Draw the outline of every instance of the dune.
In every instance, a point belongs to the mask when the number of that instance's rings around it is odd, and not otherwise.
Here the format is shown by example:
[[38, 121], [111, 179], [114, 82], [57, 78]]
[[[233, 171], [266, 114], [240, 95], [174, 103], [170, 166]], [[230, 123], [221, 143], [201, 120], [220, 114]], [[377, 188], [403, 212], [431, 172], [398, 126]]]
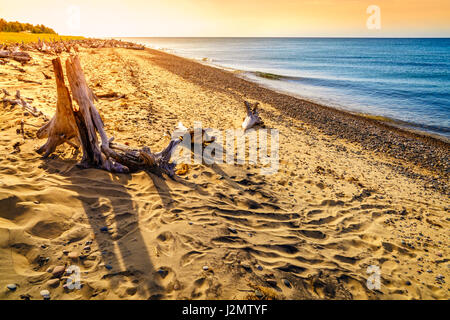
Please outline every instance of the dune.
[[[34, 117], [19, 107], [0, 106], [1, 131], [0, 140], [0, 299], [42, 299], [41, 290], [48, 290], [53, 299], [450, 299], [448, 282], [450, 276], [449, 251], [448, 144], [387, 127], [372, 120], [331, 110], [271, 91], [239, 78], [233, 74], [155, 50], [129, 50], [121, 48], [80, 49], [79, 56], [90, 87], [101, 97], [96, 104], [108, 133], [121, 143], [160, 150], [168, 144], [167, 131], [172, 131], [181, 122], [189, 128], [198, 120], [207, 128], [240, 128], [246, 114], [243, 101], [259, 102], [259, 113], [266, 127], [279, 129], [279, 170], [273, 175], [261, 175], [261, 164], [191, 164], [174, 179], [145, 172], [117, 174], [97, 169], [81, 169], [76, 166], [82, 155], [69, 145], [59, 146], [53, 155], [44, 160], [34, 151], [46, 141], [36, 139], [36, 130], [45, 123], [42, 118]], [[50, 55], [31, 51], [33, 61], [23, 66], [13, 60], [0, 67], [0, 88], [32, 99], [30, 103], [50, 118], [55, 112], [56, 88]], [[381, 287], [375, 291], [367, 287], [368, 266], [379, 266]], [[72, 290], [66, 286], [69, 275], [63, 271], [71, 266], [78, 268], [82, 288]], [[24, 122], [24, 135], [19, 131], [22, 118]], [[20, 76], [33, 82], [17, 81]], [[16, 289], [6, 288], [13, 283]]]

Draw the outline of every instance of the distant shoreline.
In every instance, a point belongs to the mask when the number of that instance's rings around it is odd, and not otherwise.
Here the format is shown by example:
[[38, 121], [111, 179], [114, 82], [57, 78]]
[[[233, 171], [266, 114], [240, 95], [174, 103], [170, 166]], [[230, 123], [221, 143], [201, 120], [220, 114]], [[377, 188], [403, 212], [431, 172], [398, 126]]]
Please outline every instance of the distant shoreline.
[[226, 88], [236, 90], [246, 97], [270, 104], [290, 116], [314, 125], [326, 134], [358, 143], [367, 149], [388, 154], [395, 158], [404, 160], [440, 174], [444, 178], [449, 177], [450, 167], [450, 142], [444, 137], [429, 135], [419, 131], [403, 128], [384, 120], [361, 114], [354, 113], [317, 103], [266, 87], [260, 84], [241, 77], [233, 72], [192, 59], [182, 57], [162, 50], [152, 49], [147, 47], [146, 51], [151, 52], [155, 58], [151, 60], [158, 65], [192, 82], [214, 90], [230, 93]]
[[[442, 141], [446, 143], [450, 143], [450, 139], [442, 135], [425, 130], [426, 126], [417, 123], [413, 123], [381, 115], [361, 112], [353, 111], [342, 108], [310, 99], [297, 94], [295, 94], [286, 90], [278, 90], [265, 85], [264, 83], [260, 83], [245, 76], [245, 79], [258, 84], [271, 90], [297, 98], [315, 104], [321, 105], [325, 107], [337, 110], [354, 115], [360, 116], [364, 118], [375, 120], [383, 123], [387, 125], [423, 136], [431, 137]], [[243, 72], [246, 73], [251, 73], [258, 77], [274, 80], [278, 80], [277, 77], [281, 80], [285, 79], [289, 80], [292, 77], [275, 74], [269, 74], [266, 76], [267, 73], [257, 71], [255, 72]]]
[[168, 52], [162, 49], [158, 49], [147, 47], [150, 49], [160, 51], [169, 54], [201, 64], [222, 70], [234, 72], [235, 75], [249, 81], [273, 91], [306, 101], [310, 103], [319, 105], [353, 115], [356, 115], [368, 119], [375, 120], [393, 128], [406, 131], [410, 133], [439, 140], [447, 144], [450, 144], [450, 139], [442, 135], [429, 132], [425, 130], [421, 130], [419, 125], [415, 123], [411, 123], [397, 119], [379, 115], [360, 112], [355, 112], [334, 106], [329, 105], [314, 101], [302, 96], [283, 90], [278, 90], [244, 76], [242, 77], [238, 75], [238, 72], [255, 74], [255, 76], [265, 78], [265, 76], [258, 75], [258, 73], [263, 74], [267, 74], [275, 78], [288, 79], [293, 77], [267, 73], [257, 71], [249, 72], [236, 69], [232, 69], [224, 67], [211, 63], [207, 60], [200, 60], [187, 58], [172, 52]]
[[209, 37], [204, 37], [184, 36], [180, 37], [170, 36], [165, 37], [161, 36], [128, 36], [124, 37], [99, 37], [102, 39], [126, 39], [149, 38], [174, 39], [178, 38], [193, 39], [197, 38], [212, 39], [216, 38], [221, 39], [234, 39], [232, 38], [241, 39], [263, 38], [270, 39], [450, 39], [450, 35], [449, 37], [323, 37], [291, 36], [269, 37], [262, 36], [248, 37], [234, 37], [229, 36]]
[[[129, 39], [139, 43], [151, 49], [161, 51], [183, 58], [220, 69], [234, 72], [240, 77], [274, 91], [307, 101], [311, 103], [320, 105], [346, 112], [350, 114], [359, 115], [365, 118], [370, 118], [399, 129], [440, 140], [446, 143], [450, 143], [450, 138], [447, 133], [447, 128], [436, 125], [429, 125], [417, 122], [400, 119], [375, 112], [365, 112], [363, 107], [360, 108], [347, 106], [345, 102], [327, 103], [327, 101], [323, 101], [326, 97], [316, 99], [303, 96], [301, 93], [296, 93], [290, 90], [277, 87], [282, 85], [272, 85], [263, 82], [267, 79], [272, 81], [295, 80], [301, 80], [304, 78], [256, 70], [249, 71], [237, 69], [232, 67], [228, 67], [217, 64], [209, 57], [200, 58], [200, 57], [193, 58], [184, 56], [169, 48], [164, 48], [149, 46], [148, 43], [136, 41], [138, 39], [134, 37], [120, 37], [119, 39]], [[413, 38], [416, 39], [447, 39], [445, 38]], [[287, 37], [286, 38], [300, 39], [303, 37]], [[189, 39], [192, 37], [185, 37], [184, 38]], [[350, 37], [344, 39], [354, 39]], [[244, 38], [253, 38], [251, 37], [241, 37]], [[268, 37], [270, 39], [277, 37]], [[211, 37], [203, 37], [206, 38], [213, 38]], [[229, 37], [232, 38], [239, 38], [237, 37]], [[327, 37], [322, 38], [327, 40]], [[395, 39], [393, 38], [385, 38], [388, 39]]]

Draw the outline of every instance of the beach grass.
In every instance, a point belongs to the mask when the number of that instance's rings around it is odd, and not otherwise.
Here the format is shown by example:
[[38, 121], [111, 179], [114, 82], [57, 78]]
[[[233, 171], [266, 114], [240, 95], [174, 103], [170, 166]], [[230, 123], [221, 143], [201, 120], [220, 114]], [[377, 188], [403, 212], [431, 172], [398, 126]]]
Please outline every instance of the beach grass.
[[11, 43], [22, 42], [26, 43], [31, 42], [35, 42], [39, 39], [47, 41], [52, 40], [78, 40], [85, 38], [81, 36], [63, 36], [55, 34], [46, 34], [42, 33], [38, 34], [36, 33], [20, 32], [0, 32], [0, 43]]

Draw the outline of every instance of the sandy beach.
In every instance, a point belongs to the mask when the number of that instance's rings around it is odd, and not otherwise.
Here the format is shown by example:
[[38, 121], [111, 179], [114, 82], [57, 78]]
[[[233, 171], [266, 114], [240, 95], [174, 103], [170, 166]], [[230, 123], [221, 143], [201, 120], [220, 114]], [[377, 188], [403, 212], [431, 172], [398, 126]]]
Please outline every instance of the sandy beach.
[[[260, 165], [195, 164], [189, 166], [187, 173], [171, 179], [144, 172], [129, 174], [114, 174], [98, 169], [81, 169], [75, 166], [82, 156], [68, 145], [59, 146], [55, 154], [45, 160], [35, 151], [46, 141], [36, 139], [36, 132], [45, 122], [20, 108], [0, 105], [0, 299], [41, 299], [40, 290], [49, 290], [52, 300], [63, 299], [450, 299], [449, 143], [445, 141], [394, 128], [385, 123], [336, 110], [273, 91], [241, 78], [236, 74], [152, 49], [132, 50], [119, 48], [83, 49], [78, 53], [89, 85], [96, 95], [117, 93], [120, 98], [100, 98], [96, 104], [108, 133], [122, 143], [161, 151], [171, 138], [165, 133], [172, 132], [180, 121], [189, 128], [198, 120], [206, 127], [223, 130], [240, 127], [245, 115], [243, 100], [260, 103], [260, 115], [266, 126], [280, 131], [279, 171], [272, 175], [260, 175]], [[24, 66], [12, 60], [0, 67], [0, 88], [33, 99], [29, 102], [50, 118], [55, 112], [56, 88], [52, 64], [53, 55], [30, 51], [33, 60]], [[80, 291], [62, 288], [68, 275], [55, 274], [55, 267], [79, 266], [82, 285]], [[372, 291], [366, 286], [368, 266], [379, 266], [381, 287]], [[18, 285], [14, 291], [5, 288], [9, 283]], [[17, 131], [23, 118], [24, 134]], [[63, 62], [68, 53], [61, 53]]]

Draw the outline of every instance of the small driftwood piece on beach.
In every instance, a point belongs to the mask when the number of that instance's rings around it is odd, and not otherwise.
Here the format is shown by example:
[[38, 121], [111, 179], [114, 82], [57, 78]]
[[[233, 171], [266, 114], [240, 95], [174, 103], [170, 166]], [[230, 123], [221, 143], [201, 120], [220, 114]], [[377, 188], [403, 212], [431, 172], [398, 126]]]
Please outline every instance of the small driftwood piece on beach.
[[[73, 98], [77, 104], [72, 103], [68, 88], [66, 87], [60, 58], [52, 59], [57, 86], [58, 94], [57, 107], [55, 115], [50, 122], [43, 126], [38, 132], [38, 138], [48, 137], [48, 141], [37, 151], [47, 157], [55, 150], [56, 146], [74, 139], [82, 145], [83, 156], [81, 161], [78, 165], [83, 168], [99, 168], [112, 172], [125, 173], [143, 170], [147, 170], [157, 174], [165, 173], [173, 177], [175, 164], [170, 163], [170, 158], [176, 147], [182, 140], [174, 138], [163, 151], [158, 153], [152, 153], [150, 148], [134, 149], [113, 142], [113, 138], [108, 138], [99, 113], [94, 104], [95, 97], [92, 91], [88, 86], [78, 56], [71, 55], [66, 61], [66, 71]], [[98, 142], [97, 132], [100, 137], [101, 143]]]
[[110, 99], [112, 101], [124, 98], [126, 98], [126, 95], [124, 94], [120, 94], [116, 92], [109, 92], [111, 93], [101, 94], [96, 94], [94, 95], [98, 98], [105, 99]]
[[15, 60], [22, 63], [25, 63], [31, 60], [31, 56], [26, 52], [22, 51], [14, 51], [4, 50], [0, 50], [0, 58], [7, 58]]
[[262, 125], [263, 123], [259, 115], [257, 108], [259, 104], [257, 101], [252, 107], [252, 104], [247, 101], [244, 101], [244, 102], [246, 109], [247, 115], [242, 124], [242, 129], [243, 127], [244, 131], [249, 129], [257, 125]]
[[36, 108], [32, 106], [27, 102], [25, 98], [22, 98], [19, 90], [16, 91], [16, 94], [14, 99], [10, 98], [7, 98], [11, 95], [9, 93], [5, 88], [1, 91], [4, 93], [4, 97], [0, 100], [4, 105], [8, 105], [8, 104], [12, 106], [18, 105], [22, 107], [25, 111], [36, 117], [43, 115], [43, 113]]

